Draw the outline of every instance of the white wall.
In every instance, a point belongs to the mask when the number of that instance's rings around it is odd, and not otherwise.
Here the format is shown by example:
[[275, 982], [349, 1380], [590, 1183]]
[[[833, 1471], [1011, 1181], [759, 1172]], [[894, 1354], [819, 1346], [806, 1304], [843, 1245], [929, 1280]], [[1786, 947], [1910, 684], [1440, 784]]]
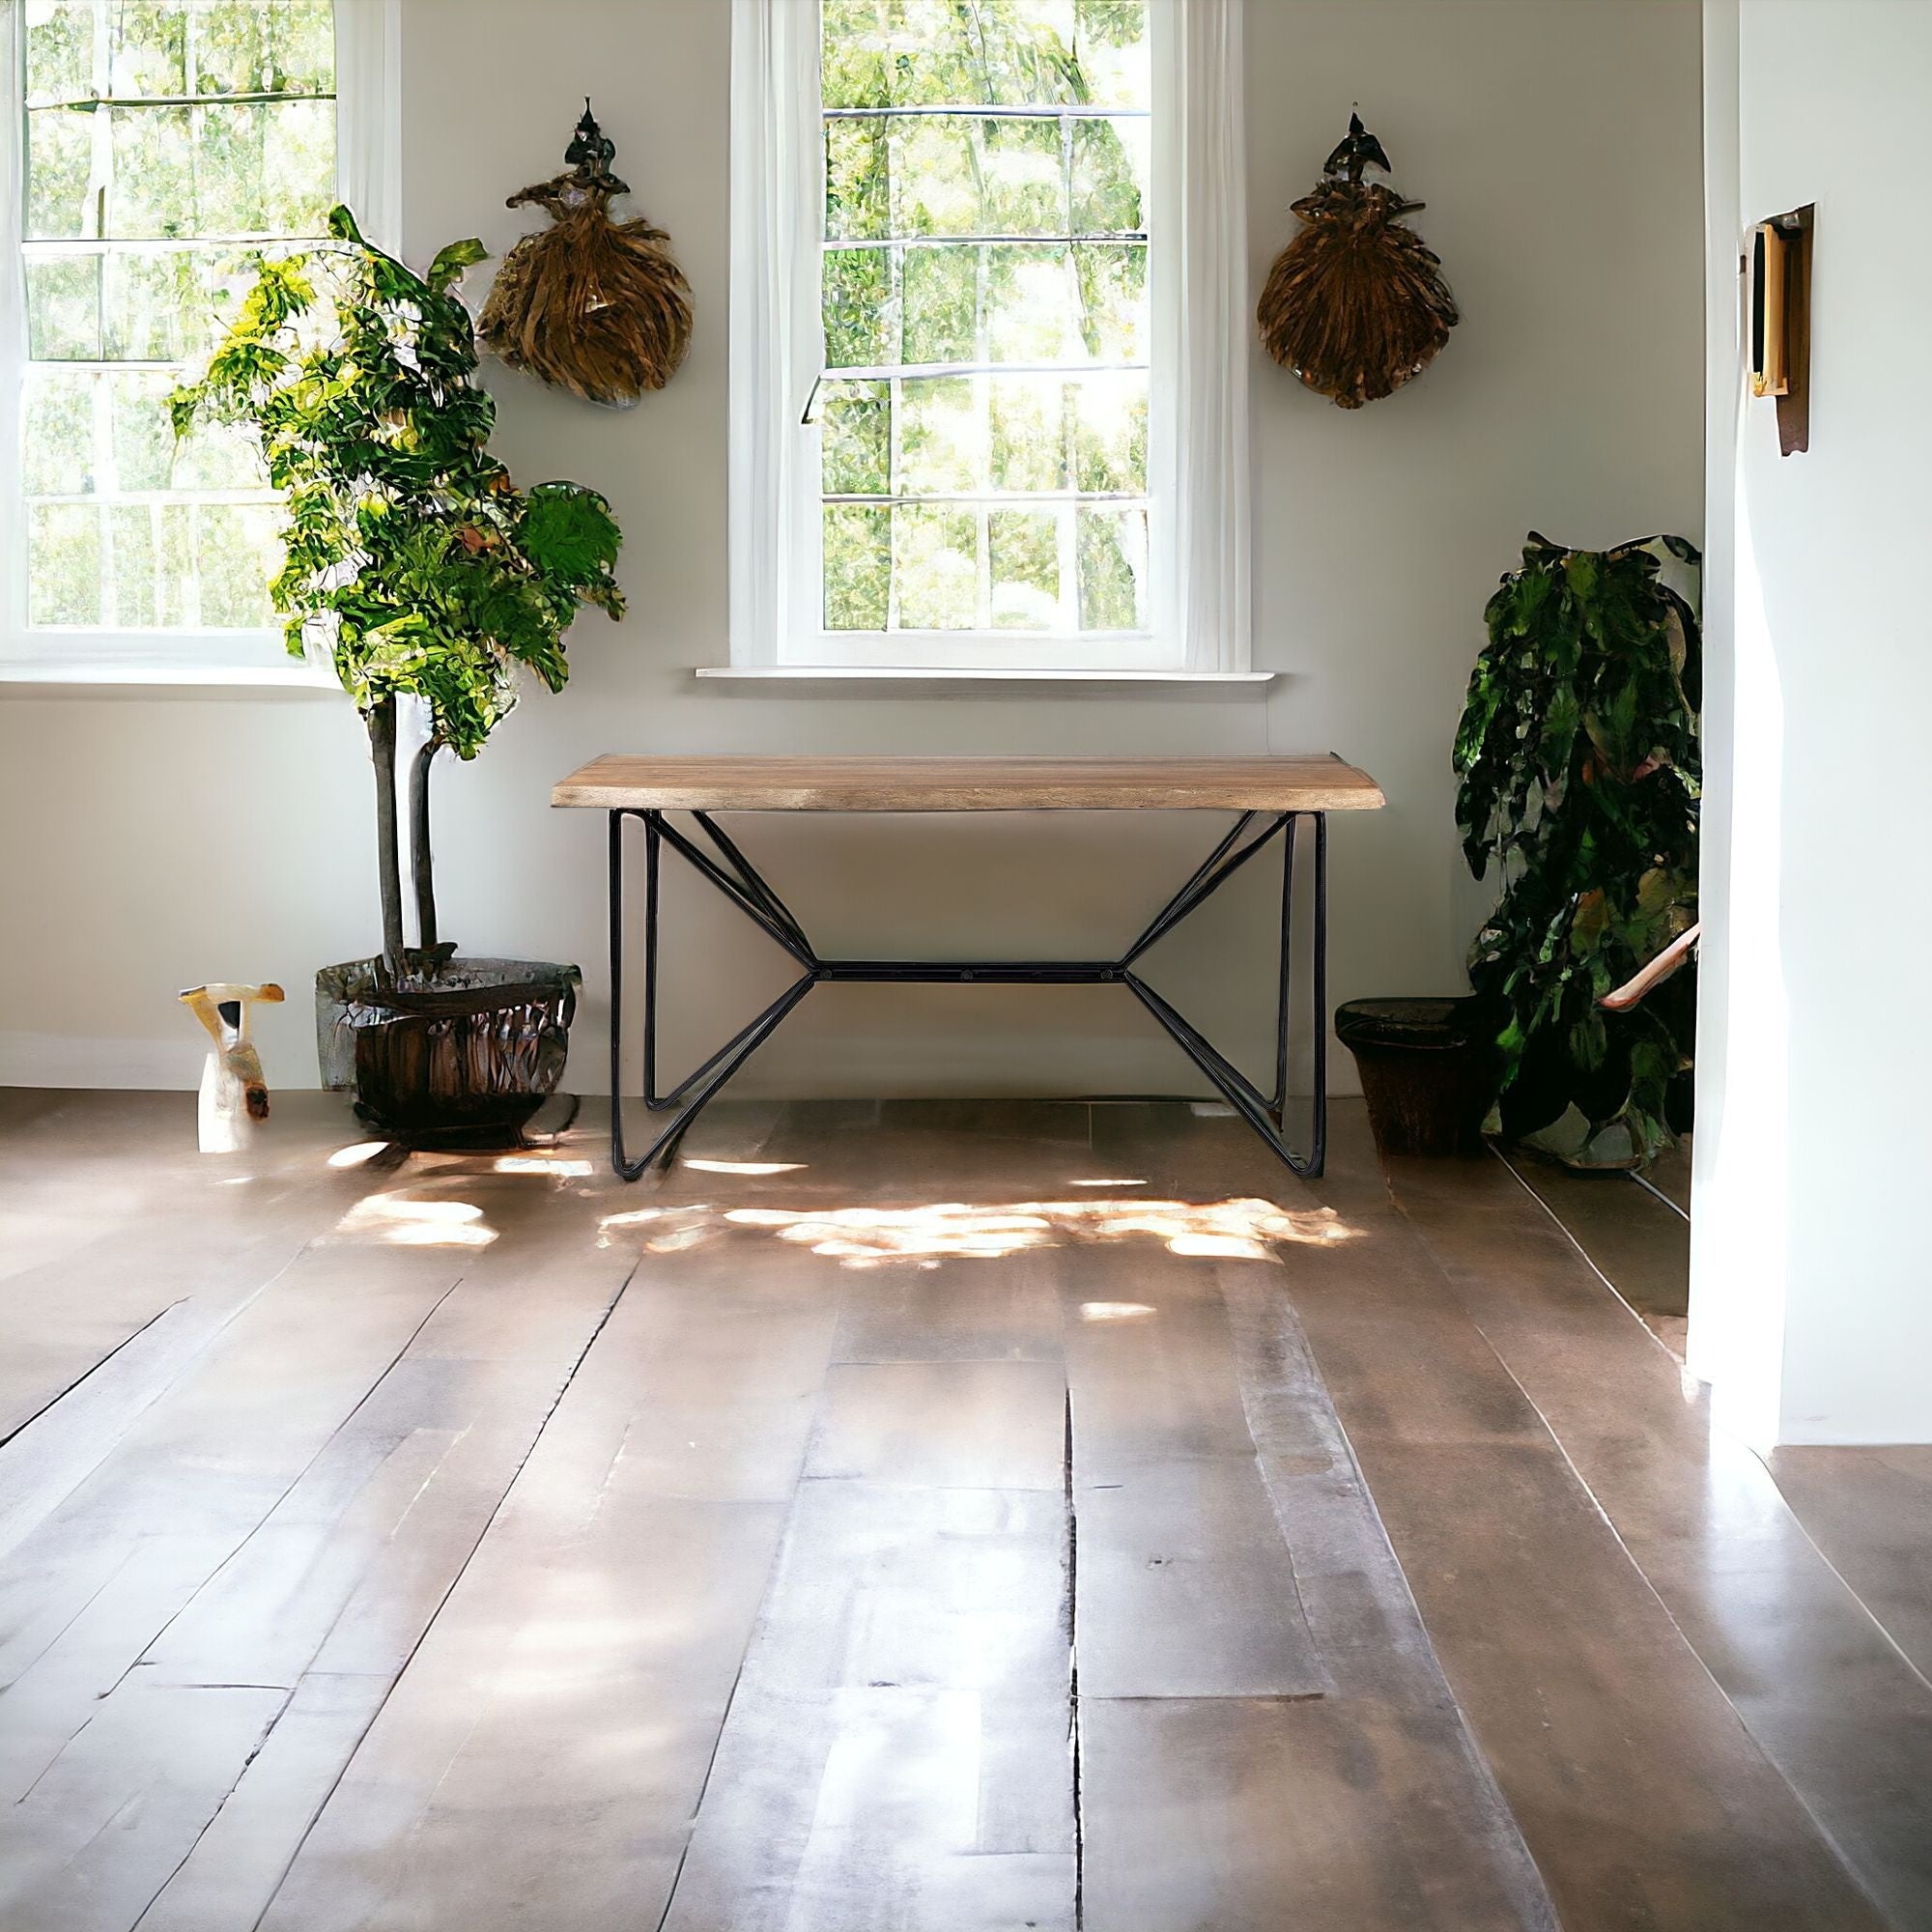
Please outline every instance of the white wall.
[[[1932, 712], [1932, 611], [1921, 582], [1932, 526], [1932, 399], [1913, 360], [1932, 309], [1932, 260], [1909, 242], [1932, 171], [1932, 5], [1903, 0], [1728, 0], [1711, 9], [1713, 132], [1735, 112], [1736, 163], [1712, 169], [1713, 280], [1732, 275], [1746, 224], [1815, 201], [1810, 451], [1780, 459], [1770, 401], [1714, 412], [1712, 483], [1735, 528], [1726, 600], [1735, 616], [1716, 641], [1728, 683], [1733, 789], [1727, 824], [1706, 843], [1707, 915], [1727, 922], [1707, 952], [1691, 1324], [1692, 1366], [1714, 1381], [1719, 1413], [1758, 1443], [1932, 1440], [1932, 1271], [1923, 1237], [1923, 1204], [1932, 1164], [1932, 1037], [1918, 1018], [1932, 952], [1932, 908], [1918, 857], [1932, 839], [1925, 721]], [[1713, 304], [1714, 356], [1739, 390], [1731, 304]]]
[[[523, 229], [502, 196], [553, 171], [587, 87], [643, 209], [668, 229], [696, 295], [698, 335], [685, 370], [634, 414], [603, 414], [496, 369], [503, 450], [520, 477], [575, 476], [609, 492], [624, 524], [629, 619], [578, 625], [569, 691], [521, 710], [480, 763], [442, 781], [439, 829], [444, 929], [473, 950], [580, 958], [591, 976], [572, 1079], [600, 1088], [603, 825], [545, 809], [550, 781], [603, 749], [1029, 752], [1339, 750], [1383, 781], [1389, 810], [1334, 826], [1333, 996], [1457, 989], [1479, 901], [1461, 885], [1446, 755], [1486, 598], [1530, 526], [1577, 545], [1700, 526], [1699, 18], [1694, 0], [1256, 0], [1247, 14], [1253, 265], [1258, 283], [1356, 99], [1415, 195], [1466, 317], [1435, 367], [1398, 397], [1352, 414], [1334, 411], [1264, 361], [1255, 371], [1258, 664], [1284, 671], [1265, 697], [752, 696], [695, 684], [689, 668], [725, 656], [726, 0], [404, 0], [407, 247], [414, 257], [476, 231], [498, 252]], [[314, 1077], [302, 985], [316, 964], [368, 951], [375, 923], [366, 774], [347, 706], [325, 696], [18, 694], [0, 698], [0, 812], [7, 827], [4, 1079], [189, 1084], [201, 1050], [173, 991], [204, 978], [281, 977], [298, 996], [262, 1018], [271, 1081]], [[1208, 827], [1179, 818], [1151, 822], [759, 822], [750, 838], [820, 937], [857, 947], [1094, 951], [1128, 933], [1209, 839]], [[1174, 1090], [1184, 1070], [1124, 994], [934, 988], [818, 992], [746, 1074], [747, 1086], [798, 1093]], [[1160, 971], [1190, 1011], [1258, 1044], [1265, 1030], [1266, 891], [1258, 867]], [[777, 979], [720, 911], [678, 896], [693, 918], [682, 1015], [695, 1047], [723, 1036]]]

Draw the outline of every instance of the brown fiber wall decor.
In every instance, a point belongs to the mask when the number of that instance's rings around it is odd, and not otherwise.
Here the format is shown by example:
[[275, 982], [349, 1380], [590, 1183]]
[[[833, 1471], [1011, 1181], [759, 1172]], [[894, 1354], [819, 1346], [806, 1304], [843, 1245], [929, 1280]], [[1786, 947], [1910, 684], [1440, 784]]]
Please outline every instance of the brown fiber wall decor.
[[1423, 370], [1445, 344], [1460, 316], [1435, 256], [1400, 217], [1425, 206], [1403, 198], [1389, 185], [1363, 182], [1366, 167], [1391, 171], [1386, 153], [1353, 114], [1349, 134], [1328, 156], [1321, 183], [1291, 208], [1304, 225], [1272, 266], [1257, 309], [1262, 339], [1269, 355], [1310, 387], [1348, 410], [1387, 396]]
[[591, 402], [621, 408], [635, 406], [646, 389], [662, 389], [684, 359], [693, 327], [690, 286], [664, 244], [669, 236], [641, 218], [614, 223], [607, 211], [611, 198], [630, 190], [611, 170], [615, 145], [600, 131], [587, 101], [565, 157], [569, 171], [509, 197], [505, 206], [541, 205], [554, 225], [516, 243], [503, 263], [479, 318], [479, 335], [499, 358]]

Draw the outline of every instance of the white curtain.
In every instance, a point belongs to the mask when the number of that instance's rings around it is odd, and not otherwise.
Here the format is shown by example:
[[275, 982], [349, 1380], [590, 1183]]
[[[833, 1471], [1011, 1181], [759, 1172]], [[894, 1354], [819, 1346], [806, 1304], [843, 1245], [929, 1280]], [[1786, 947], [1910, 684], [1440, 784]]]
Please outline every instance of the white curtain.
[[[1157, 504], [1174, 520], [1173, 579], [1156, 623], [1179, 635], [1185, 669], [1199, 672], [1246, 671], [1251, 650], [1250, 472], [1247, 373], [1253, 321], [1247, 275], [1241, 0], [1153, 0], [1157, 54], [1154, 263], [1157, 364], [1174, 371], [1173, 408], [1164, 413], [1171, 432], [1153, 449]], [[1178, 330], [1172, 361], [1161, 354], [1160, 329]]]
[[733, 0], [731, 85], [731, 210], [729, 504], [731, 656], [736, 665], [776, 663], [781, 638], [798, 619], [802, 588], [818, 569], [810, 472], [817, 458], [817, 433], [800, 426], [822, 360], [822, 329], [817, 308], [817, 240], [822, 217], [818, 128], [818, 7], [810, 0]]
[[[0, 97], [11, 103], [0, 124], [0, 659], [24, 653], [23, 634], [27, 613], [24, 520], [19, 506], [18, 414], [25, 348], [23, 271], [16, 218], [20, 210], [22, 116], [10, 87], [0, 87]], [[0, 73], [10, 78], [19, 72], [20, 7], [16, 0], [0, 0]]]
[[383, 250], [400, 255], [403, 244], [401, 214], [401, 99], [400, 0], [335, 0], [338, 196], [354, 213], [364, 236]]

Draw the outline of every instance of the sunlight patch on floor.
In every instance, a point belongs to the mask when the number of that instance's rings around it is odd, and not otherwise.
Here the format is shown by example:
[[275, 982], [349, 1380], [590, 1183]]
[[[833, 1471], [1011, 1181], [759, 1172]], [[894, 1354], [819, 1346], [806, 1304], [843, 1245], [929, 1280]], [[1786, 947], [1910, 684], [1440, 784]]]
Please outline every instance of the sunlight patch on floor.
[[748, 1177], [767, 1177], [802, 1171], [809, 1164], [800, 1162], [783, 1162], [737, 1161], [686, 1156], [680, 1163], [685, 1168], [700, 1172]]
[[1290, 1209], [1251, 1197], [1201, 1204], [1154, 1199], [1090, 1199], [1005, 1204], [935, 1203], [901, 1208], [741, 1207], [716, 1210], [707, 1206], [640, 1208], [608, 1216], [600, 1223], [604, 1245], [630, 1229], [645, 1231], [644, 1251], [658, 1253], [690, 1249], [734, 1229], [760, 1230], [855, 1268], [900, 1263], [927, 1264], [938, 1258], [995, 1260], [1027, 1250], [1068, 1244], [1151, 1238], [1179, 1257], [1276, 1262], [1280, 1244], [1327, 1245], [1351, 1238], [1357, 1232], [1330, 1208]]
[[327, 1165], [335, 1170], [364, 1165], [390, 1147], [388, 1141], [369, 1141], [341, 1148], [327, 1157]]
[[594, 1172], [594, 1164], [590, 1159], [541, 1153], [514, 1153], [497, 1157], [492, 1163], [493, 1171], [499, 1174], [518, 1175], [547, 1175], [560, 1179], [588, 1177]]
[[386, 1193], [366, 1196], [353, 1206], [337, 1224], [337, 1234], [368, 1238], [392, 1245], [462, 1247], [476, 1248], [492, 1244], [497, 1237], [497, 1231], [489, 1225], [480, 1207], [464, 1201], [416, 1199], [402, 1194]]

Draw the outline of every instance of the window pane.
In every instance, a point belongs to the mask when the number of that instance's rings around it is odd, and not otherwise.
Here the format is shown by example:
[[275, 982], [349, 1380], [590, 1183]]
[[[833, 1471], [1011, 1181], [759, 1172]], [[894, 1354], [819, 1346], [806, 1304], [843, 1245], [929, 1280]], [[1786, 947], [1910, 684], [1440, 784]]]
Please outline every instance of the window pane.
[[100, 513], [92, 505], [37, 504], [28, 508], [28, 533], [34, 563], [30, 583], [29, 621], [36, 624], [64, 625], [98, 625], [100, 621]]
[[92, 0], [57, 0], [55, 4], [35, 6], [26, 11], [26, 99], [29, 106], [91, 98], [94, 93], [95, 17]]
[[1071, 252], [1078, 306], [1078, 331], [1087, 353], [1095, 360], [1135, 361], [1148, 355], [1147, 248], [1145, 244], [1079, 244]]
[[948, 506], [900, 506], [893, 509], [893, 570], [897, 607], [897, 628], [919, 630], [970, 630], [979, 626], [979, 576], [978, 515], [970, 509]]
[[889, 0], [821, 0], [821, 100], [827, 107], [882, 106], [892, 103], [892, 60], [888, 25]]
[[979, 282], [981, 250], [972, 246], [911, 247], [902, 251], [902, 299], [904, 318], [904, 360], [914, 363], [962, 362], [977, 359]]
[[1136, 0], [1075, 0], [1074, 54], [1089, 100], [1095, 106], [1147, 109], [1151, 99], [1151, 68], [1147, 7]]
[[1147, 622], [1147, 515], [1145, 510], [1082, 509], [1076, 513], [1080, 628], [1094, 631], [1145, 629]]
[[889, 623], [892, 582], [892, 510], [833, 503], [823, 510], [824, 626], [829, 631], [884, 631]]
[[267, 586], [281, 566], [282, 553], [275, 531], [281, 514], [275, 505], [203, 504], [197, 507], [199, 537], [197, 548], [201, 623], [212, 628], [264, 628], [274, 622]]
[[826, 238], [831, 239], [885, 239], [891, 232], [888, 121], [868, 120], [829, 120], [825, 126], [826, 158]]
[[28, 260], [25, 272], [29, 356], [43, 361], [100, 359], [103, 350], [99, 312], [101, 264], [99, 256], [41, 256]]
[[110, 611], [103, 613], [105, 620], [122, 627], [149, 628], [162, 624], [166, 594], [162, 581], [163, 558], [168, 553], [162, 525], [163, 506], [156, 504], [116, 506], [108, 510], [106, 525], [110, 554], [103, 576]]
[[269, 8], [236, 0], [208, 0], [195, 8], [195, 53], [198, 91], [213, 94], [239, 94], [277, 89], [281, 84], [269, 52]]
[[899, 457], [895, 493], [904, 495], [971, 492], [983, 488], [985, 476], [985, 422], [979, 384], [967, 378], [906, 379], [901, 384]]
[[1147, 121], [1081, 120], [1070, 125], [1071, 218], [1069, 232], [1100, 234], [1139, 233], [1147, 229], [1146, 206], [1149, 189], [1151, 128]]
[[979, 163], [983, 183], [982, 232], [989, 234], [1054, 235], [1069, 233], [1066, 178], [1059, 121], [997, 121], [978, 123]]
[[982, 309], [987, 352], [991, 359], [1053, 362], [1086, 357], [1078, 324], [1075, 288], [1066, 248], [998, 246], [987, 248]]
[[991, 592], [989, 616], [995, 628], [1041, 631], [1061, 629], [1059, 511], [1049, 510], [996, 510], [988, 516]]
[[97, 378], [91, 373], [30, 370], [22, 389], [22, 488], [27, 495], [80, 495], [94, 490], [93, 393]]
[[27, 170], [26, 235], [31, 239], [78, 237], [95, 233], [96, 200], [91, 190], [94, 116], [53, 106], [33, 111], [27, 117]]
[[1074, 58], [1076, 10], [1072, 0], [1013, 0], [1007, 6], [987, 10], [970, 33], [957, 9], [951, 9], [955, 35], [983, 50], [982, 62], [974, 68], [974, 78], [982, 80], [984, 99], [1005, 104], [1078, 103], [1087, 90]]
[[262, 232], [266, 227], [268, 132], [270, 119], [286, 110], [244, 104], [196, 109], [192, 146], [193, 185], [187, 203], [194, 211], [192, 224], [172, 232], [215, 235], [236, 235]]
[[891, 233], [901, 236], [973, 236], [982, 232], [980, 158], [975, 138], [978, 123], [936, 115], [884, 123], [891, 128], [892, 181]]
[[332, 95], [336, 89], [334, 14], [332, 0], [276, 0], [270, 13], [270, 49], [274, 65], [270, 71], [284, 89]]
[[164, 400], [175, 383], [171, 372], [153, 373], [111, 373], [99, 379], [105, 385], [115, 486], [122, 491], [164, 490], [174, 485], [176, 447]]
[[179, 106], [99, 110], [107, 122], [112, 154], [112, 170], [103, 233], [119, 237], [186, 237], [203, 232], [196, 201], [192, 117], [196, 110]]
[[331, 11], [326, 0], [197, 0], [193, 8], [197, 91], [231, 95], [261, 92], [330, 92], [333, 87], [333, 43]]
[[180, 490], [242, 491], [268, 492], [270, 485], [258, 442], [240, 426], [201, 426], [182, 441], [174, 442], [162, 396], [155, 397], [152, 404], [157, 434], [167, 436], [172, 463], [170, 487]]
[[44, 106], [48, 100], [85, 100], [95, 90], [95, 13], [92, 0], [60, 0], [53, 6], [36, 6], [27, 10], [27, 106]]
[[159, 623], [182, 628], [199, 623], [198, 600], [196, 505], [171, 501], [151, 507], [159, 524]]
[[968, 8], [948, 0], [825, 0], [823, 95], [828, 105], [851, 106], [944, 104], [975, 100], [1000, 104], [1145, 104], [1148, 89], [1144, 5], [1138, 0], [1009, 0]]
[[324, 235], [327, 213], [335, 201], [336, 123], [334, 102], [328, 101], [290, 101], [269, 111], [261, 199], [256, 218], [247, 232], [293, 237]]
[[139, 4], [139, 0], [119, 0], [109, 8], [110, 91], [116, 99], [183, 96], [189, 91], [186, 17], [180, 4]]
[[823, 258], [823, 317], [825, 335], [825, 363], [828, 368], [879, 366], [898, 361], [898, 306], [892, 290], [892, 251], [868, 248], [829, 251]]
[[823, 493], [830, 495], [888, 495], [891, 488], [891, 437], [892, 415], [890, 385], [884, 382], [827, 384], [821, 393]]
[[237, 311], [261, 257], [255, 251], [175, 251], [152, 254], [119, 252], [109, 258], [104, 271], [107, 354], [111, 359], [187, 363], [205, 357]]
[[996, 378], [989, 382], [989, 483], [994, 490], [1017, 492], [1058, 491], [1066, 487], [1066, 386], [1059, 376]]
[[1073, 409], [1075, 488], [1087, 494], [1144, 494], [1148, 486], [1148, 378], [1144, 372], [1094, 375], [1067, 386]]

